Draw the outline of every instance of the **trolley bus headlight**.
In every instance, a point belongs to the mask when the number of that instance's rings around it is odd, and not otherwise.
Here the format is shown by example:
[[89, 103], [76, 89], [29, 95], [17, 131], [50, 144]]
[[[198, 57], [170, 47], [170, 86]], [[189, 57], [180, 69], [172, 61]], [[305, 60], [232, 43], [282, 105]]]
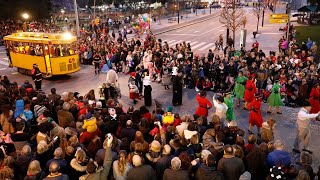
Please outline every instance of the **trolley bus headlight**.
[[72, 38], [72, 34], [68, 32], [67, 32], [63, 34], [63, 39], [68, 40], [70, 40]]

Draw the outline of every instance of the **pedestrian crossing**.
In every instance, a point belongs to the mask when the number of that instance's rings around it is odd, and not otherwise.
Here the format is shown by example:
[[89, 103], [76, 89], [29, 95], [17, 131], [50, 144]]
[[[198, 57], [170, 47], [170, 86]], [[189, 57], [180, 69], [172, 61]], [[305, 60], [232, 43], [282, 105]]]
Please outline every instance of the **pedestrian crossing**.
[[[216, 48], [215, 43], [206, 42], [196, 41], [185, 41], [186, 43], [190, 43], [190, 44], [192, 51], [195, 51], [206, 52], [210, 49], [214, 50]], [[177, 44], [185, 42], [182, 40], [165, 39], [164, 39], [162, 41], [163, 43], [166, 42], [168, 43], [169, 47], [175, 47], [176, 45]]]

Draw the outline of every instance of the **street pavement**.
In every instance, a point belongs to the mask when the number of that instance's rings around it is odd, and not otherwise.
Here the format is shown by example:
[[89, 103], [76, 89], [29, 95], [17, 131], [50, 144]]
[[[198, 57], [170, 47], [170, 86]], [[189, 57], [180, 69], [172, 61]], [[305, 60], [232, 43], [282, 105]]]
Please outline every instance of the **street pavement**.
[[[181, 41], [190, 41], [195, 53], [205, 53], [211, 48], [213, 50], [215, 41], [220, 34], [225, 34], [225, 28], [219, 22], [218, 18], [213, 18], [206, 21], [158, 35], [158, 37], [166, 41], [172, 46]], [[83, 95], [93, 89], [97, 92], [98, 86], [105, 82], [106, 78], [105, 74], [95, 75], [93, 67], [88, 65], [81, 65], [81, 69], [79, 72], [69, 75], [54, 77], [48, 80], [43, 80], [43, 91], [48, 93], [54, 86], [60, 94], [65, 91], [76, 91]], [[275, 130], [275, 139], [279, 139], [285, 143], [285, 147], [292, 155], [292, 161], [298, 161], [298, 155], [291, 152], [296, 133], [296, 129], [295, 125], [298, 108], [283, 107], [283, 115], [274, 114], [270, 115], [266, 114], [267, 106], [263, 103], [262, 112], [265, 121], [270, 117], [274, 118], [277, 122]], [[256, 38], [266, 53], [271, 50], [277, 51], [277, 43], [282, 34], [278, 32], [278, 28], [285, 25], [276, 25], [268, 24], [268, 19], [265, 17], [265, 26], [259, 29], [260, 34]], [[7, 59], [4, 49], [0, 46], [0, 75], [7, 75], [11, 81], [21, 84], [26, 80], [32, 81], [30, 76], [23, 75], [17, 72], [16, 68], [8, 68]], [[192, 114], [195, 112], [197, 105], [195, 98], [196, 92], [192, 89], [183, 89], [183, 106], [174, 107], [173, 113], [186, 114]], [[320, 141], [320, 122], [313, 122], [311, 129], [312, 139], [310, 143], [310, 149], [313, 150], [313, 166], [315, 171], [320, 164], [320, 154], [318, 148]], [[164, 108], [171, 105], [172, 95], [172, 90], [167, 90], [159, 83], [151, 83], [153, 89], [152, 94], [152, 98], [162, 103]], [[129, 97], [127, 82], [129, 77], [119, 73], [119, 80], [121, 89], [122, 97], [120, 101], [126, 108], [133, 105]], [[251, 48], [251, 44], [254, 40], [251, 33], [255, 31], [256, 23], [256, 19], [252, 14], [250, 8], [246, 8], [248, 22], [246, 27], [248, 31], [247, 46]], [[247, 130], [249, 113], [241, 108], [235, 107], [235, 112], [237, 121], [240, 128]], [[137, 108], [143, 105], [143, 99], [133, 106]], [[209, 91], [207, 98], [212, 102], [213, 93]], [[236, 47], [239, 40], [239, 33], [237, 30], [236, 43]], [[214, 112], [214, 108], [208, 111], [210, 115]], [[154, 110], [154, 105], [149, 110]]]

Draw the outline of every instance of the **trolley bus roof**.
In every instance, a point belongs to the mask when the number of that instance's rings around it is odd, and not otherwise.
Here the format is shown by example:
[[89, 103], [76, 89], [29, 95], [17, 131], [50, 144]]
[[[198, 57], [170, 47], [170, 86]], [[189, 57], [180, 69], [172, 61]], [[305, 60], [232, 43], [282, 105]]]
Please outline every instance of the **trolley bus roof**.
[[55, 44], [69, 44], [73, 42], [77, 41], [77, 38], [69, 33], [59, 33], [61, 34], [55, 33], [46, 33], [28, 32], [18, 32], [4, 37], [4, 40], [21, 42], [32, 43], [39, 43], [50, 44], [48, 43]]

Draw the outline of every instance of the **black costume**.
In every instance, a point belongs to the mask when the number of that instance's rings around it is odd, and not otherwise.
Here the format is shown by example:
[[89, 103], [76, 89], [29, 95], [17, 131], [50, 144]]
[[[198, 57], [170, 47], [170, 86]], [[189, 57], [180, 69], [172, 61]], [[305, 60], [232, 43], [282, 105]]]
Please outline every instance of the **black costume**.
[[172, 101], [173, 105], [181, 105], [182, 103], [182, 93], [183, 85], [183, 81], [181, 76], [178, 75], [174, 77], [173, 82], [173, 97]]

